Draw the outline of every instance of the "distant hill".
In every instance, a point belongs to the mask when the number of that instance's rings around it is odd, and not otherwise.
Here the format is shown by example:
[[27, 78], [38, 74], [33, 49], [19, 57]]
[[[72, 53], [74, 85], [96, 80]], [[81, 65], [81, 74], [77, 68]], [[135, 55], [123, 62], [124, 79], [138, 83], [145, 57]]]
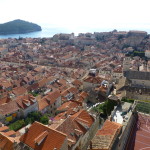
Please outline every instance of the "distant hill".
[[0, 35], [15, 34], [29, 33], [31, 32], [40, 31], [42, 30], [40, 26], [36, 24], [25, 21], [18, 19], [13, 21], [12, 21], [2, 24], [0, 24]]

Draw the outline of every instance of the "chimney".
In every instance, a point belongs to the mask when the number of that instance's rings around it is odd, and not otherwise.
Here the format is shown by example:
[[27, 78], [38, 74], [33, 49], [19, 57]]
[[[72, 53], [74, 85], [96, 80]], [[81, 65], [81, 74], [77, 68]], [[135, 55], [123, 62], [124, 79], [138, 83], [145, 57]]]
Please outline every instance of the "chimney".
[[25, 133], [27, 133], [29, 129], [26, 127], [25, 129]]

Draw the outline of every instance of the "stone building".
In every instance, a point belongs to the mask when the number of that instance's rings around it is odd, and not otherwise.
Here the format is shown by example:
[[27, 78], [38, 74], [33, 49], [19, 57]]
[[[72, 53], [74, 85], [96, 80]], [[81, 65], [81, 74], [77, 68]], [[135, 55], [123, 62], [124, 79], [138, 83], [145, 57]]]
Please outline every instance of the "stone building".
[[125, 70], [124, 75], [127, 79], [131, 80], [131, 85], [135, 87], [146, 87], [144, 88], [148, 87], [147, 88], [149, 87], [150, 89], [150, 72], [146, 72], [136, 71], [126, 71]]
[[145, 53], [145, 57], [150, 58], [150, 50], [146, 50]]
[[123, 71], [131, 70], [130, 69], [132, 65], [131, 62], [132, 59], [129, 57], [125, 57], [123, 61]]

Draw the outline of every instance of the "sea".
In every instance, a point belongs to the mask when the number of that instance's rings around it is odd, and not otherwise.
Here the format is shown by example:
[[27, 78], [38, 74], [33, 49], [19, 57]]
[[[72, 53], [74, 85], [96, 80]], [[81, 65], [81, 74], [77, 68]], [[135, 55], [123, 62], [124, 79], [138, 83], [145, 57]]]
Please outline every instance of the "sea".
[[[21, 34], [14, 34], [4, 35], [0, 35], [0, 39], [14, 38], [18, 38], [17, 39], [21, 37], [22, 38], [47, 38], [52, 37], [56, 34], [63, 33], [73, 33], [77, 36], [80, 33], [84, 33], [91, 32], [89, 33], [100, 32], [107, 32], [112, 31], [115, 29], [113, 28], [77, 28], [71, 29], [60, 27], [50, 27], [44, 26], [46, 27], [42, 27], [42, 31], [33, 32], [29, 33]], [[150, 34], [150, 28], [149, 30], [139, 29], [133, 29], [121, 28], [116, 30], [121, 31], [137, 30], [146, 31]]]
[[42, 28], [42, 31], [40, 31], [34, 32], [22, 34], [12, 34], [4, 35], [0, 35], [0, 39], [15, 38], [21, 38], [19, 37], [26, 38], [38, 38], [51, 37], [56, 34], [59, 33], [63, 33], [61, 32], [66, 33], [68, 33], [65, 29], [61, 28], [53, 28], [49, 27], [51, 28], [47, 27]]

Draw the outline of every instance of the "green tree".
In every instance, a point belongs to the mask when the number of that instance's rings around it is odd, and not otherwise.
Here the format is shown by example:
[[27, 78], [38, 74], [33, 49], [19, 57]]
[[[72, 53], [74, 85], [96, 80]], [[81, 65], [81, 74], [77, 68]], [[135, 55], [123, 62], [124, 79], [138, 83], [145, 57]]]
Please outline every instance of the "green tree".
[[32, 112], [28, 114], [29, 119], [30, 118], [33, 118], [34, 121], [40, 121], [40, 119], [42, 116], [43, 115], [39, 112]]
[[23, 127], [24, 125], [25, 127], [25, 123], [23, 119], [21, 120], [19, 120], [9, 125], [9, 128], [12, 130], [16, 131]]
[[47, 115], [43, 115], [40, 119], [40, 122], [44, 124], [48, 124], [49, 119]]
[[25, 123], [26, 125], [31, 124], [34, 122], [34, 118], [32, 117], [33, 118], [28, 117], [25, 119]]
[[116, 107], [117, 103], [116, 101], [108, 100], [106, 101], [102, 104], [100, 104], [92, 109], [94, 111], [99, 113], [103, 113], [104, 115], [108, 116], [112, 113], [111, 112], [114, 108], [115, 105]]

